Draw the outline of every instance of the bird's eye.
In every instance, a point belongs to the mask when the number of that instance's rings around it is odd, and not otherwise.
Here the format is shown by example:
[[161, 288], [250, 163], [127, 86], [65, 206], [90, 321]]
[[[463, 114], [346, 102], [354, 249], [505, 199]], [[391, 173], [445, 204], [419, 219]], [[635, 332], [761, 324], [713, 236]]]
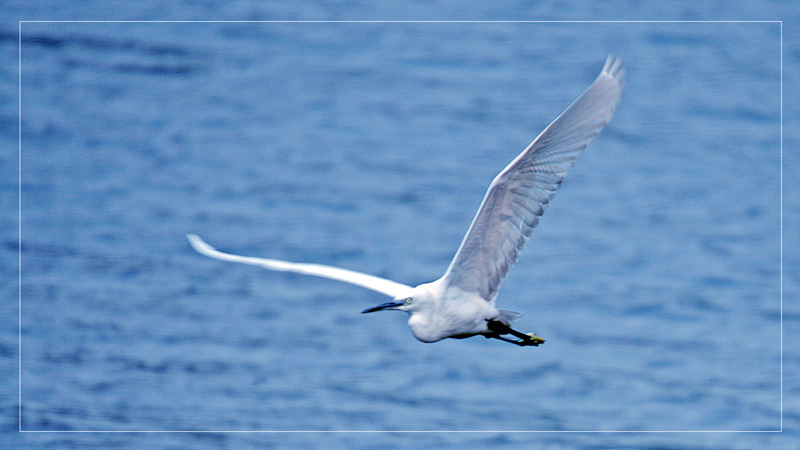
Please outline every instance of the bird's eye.
[[410, 298], [406, 298], [405, 301], [406, 304], [411, 304], [413, 301], [413, 299], [409, 297]]

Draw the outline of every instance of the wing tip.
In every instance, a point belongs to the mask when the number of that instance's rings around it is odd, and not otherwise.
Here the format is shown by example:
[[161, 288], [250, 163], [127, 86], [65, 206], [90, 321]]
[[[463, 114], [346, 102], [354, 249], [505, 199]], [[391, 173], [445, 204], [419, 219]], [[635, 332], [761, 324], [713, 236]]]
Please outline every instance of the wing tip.
[[609, 54], [601, 72], [601, 76], [605, 74], [609, 76], [616, 81], [620, 88], [625, 85], [626, 79], [625, 80], [626, 70], [622, 63], [622, 59], [612, 54]]
[[215, 249], [204, 241], [197, 234], [187, 233], [186, 236], [191, 246], [195, 251], [199, 253], [207, 256], [214, 253]]

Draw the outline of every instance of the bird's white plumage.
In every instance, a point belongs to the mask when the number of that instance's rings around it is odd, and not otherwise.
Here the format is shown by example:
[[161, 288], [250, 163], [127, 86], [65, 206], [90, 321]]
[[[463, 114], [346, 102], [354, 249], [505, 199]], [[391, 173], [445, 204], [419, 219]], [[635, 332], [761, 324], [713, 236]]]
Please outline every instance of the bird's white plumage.
[[506, 326], [518, 317], [518, 313], [495, 309], [494, 302], [498, 288], [514, 264], [567, 172], [584, 150], [610, 120], [621, 97], [624, 71], [619, 60], [609, 57], [599, 76], [581, 96], [555, 120], [493, 180], [470, 227], [452, 261], [442, 277], [432, 282], [413, 287], [374, 276], [329, 266], [234, 255], [218, 251], [193, 234], [187, 236], [193, 248], [201, 254], [221, 260], [259, 266], [271, 270], [296, 272], [346, 282], [379, 292], [402, 301], [391, 302], [363, 311], [368, 312], [384, 309], [395, 309], [410, 312], [409, 325], [417, 338], [426, 342], [434, 342], [449, 337], [461, 338], [480, 334], [505, 340], [500, 334], [513, 334], [523, 340], [514, 342], [520, 345], [537, 345], [544, 340], [504, 328], [498, 333], [496, 326]]
[[599, 76], [587, 90], [551, 124], [493, 180], [475, 217], [444, 277], [450, 285], [478, 295], [493, 303], [500, 285], [514, 264], [567, 172], [584, 150], [611, 118], [621, 95], [623, 71], [620, 62], [609, 57]]
[[396, 298], [402, 297], [409, 294], [412, 288], [406, 285], [375, 276], [336, 267], [316, 264], [295, 263], [278, 260], [234, 255], [218, 251], [204, 241], [198, 235], [188, 234], [187, 238], [194, 249], [199, 253], [209, 257], [225, 261], [234, 262], [258, 266], [272, 270], [293, 272], [331, 279], [360, 286]]

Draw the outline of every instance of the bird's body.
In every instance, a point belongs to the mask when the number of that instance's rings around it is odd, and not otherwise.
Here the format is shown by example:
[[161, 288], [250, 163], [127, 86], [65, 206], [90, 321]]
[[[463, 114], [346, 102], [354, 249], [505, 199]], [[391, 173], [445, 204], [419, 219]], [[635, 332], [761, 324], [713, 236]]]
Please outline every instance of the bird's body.
[[[623, 71], [619, 60], [609, 58], [599, 76], [585, 92], [553, 122], [493, 180], [476, 215], [455, 256], [442, 277], [432, 282], [413, 287], [374, 276], [333, 267], [234, 255], [217, 251], [195, 235], [187, 235], [195, 251], [213, 258], [260, 266], [272, 270], [289, 271], [328, 278], [361, 286], [390, 296], [395, 300], [362, 311], [366, 313], [381, 310], [400, 310], [410, 313], [408, 324], [416, 338], [424, 342], [434, 342], [447, 338], [463, 338], [480, 335], [514, 343], [521, 346], [538, 345], [545, 341], [532, 333], [524, 334], [509, 327], [521, 314], [495, 308], [495, 301], [498, 288], [518, 257], [564, 177], [577, 158], [611, 118], [621, 95]], [[502, 337], [510, 334], [518, 340]]]
[[435, 342], [448, 337], [464, 338], [489, 332], [487, 325], [488, 321], [498, 319], [499, 311], [492, 305], [476, 294], [464, 292], [457, 288], [448, 286], [442, 278], [433, 282], [417, 286], [410, 297], [418, 304], [418, 308], [411, 312], [408, 323], [414, 334], [418, 339], [424, 342]]

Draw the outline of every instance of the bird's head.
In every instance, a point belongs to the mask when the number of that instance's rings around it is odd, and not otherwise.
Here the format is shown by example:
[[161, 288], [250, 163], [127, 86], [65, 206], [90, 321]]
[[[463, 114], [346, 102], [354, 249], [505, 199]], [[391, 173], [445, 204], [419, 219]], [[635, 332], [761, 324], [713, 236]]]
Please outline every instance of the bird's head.
[[411, 314], [420, 313], [424, 313], [437, 304], [437, 294], [440, 290], [440, 282], [426, 283], [418, 286], [409, 291], [404, 292], [403, 295], [391, 301], [363, 310], [362, 313], [369, 313], [384, 310], [397, 310], [407, 312]]
[[409, 312], [412, 312], [416, 302], [414, 296], [408, 296], [410, 297], [399, 298], [392, 301], [388, 302], [363, 310], [362, 313], [369, 313], [377, 311], [386, 310], [397, 310]]
[[444, 284], [441, 279], [430, 283], [423, 284], [403, 293], [392, 301], [381, 304], [374, 307], [365, 309], [362, 313], [367, 313], [384, 310], [397, 310], [409, 313], [408, 323], [415, 337], [424, 342], [435, 342], [448, 336], [448, 330], [444, 330], [438, 325], [439, 321], [431, 320], [435, 315], [443, 294]]

